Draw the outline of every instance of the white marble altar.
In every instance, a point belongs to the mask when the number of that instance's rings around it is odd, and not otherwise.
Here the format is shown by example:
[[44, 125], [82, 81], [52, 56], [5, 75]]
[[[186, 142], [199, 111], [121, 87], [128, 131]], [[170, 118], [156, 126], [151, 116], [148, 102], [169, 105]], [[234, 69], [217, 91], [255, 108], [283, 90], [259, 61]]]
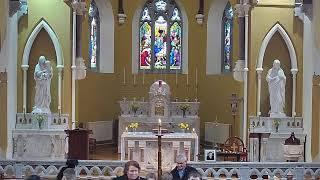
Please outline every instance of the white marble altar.
[[18, 160], [60, 160], [65, 159], [66, 133], [62, 130], [48, 130], [50, 129], [45, 130], [25, 129], [14, 129], [13, 132], [13, 159]]
[[[119, 102], [121, 110], [121, 114], [119, 117], [119, 136], [124, 132], [126, 128], [129, 128], [129, 132], [133, 130], [128, 127], [132, 123], [138, 123], [138, 127], [136, 131], [146, 132], [150, 132], [158, 126], [158, 119], [161, 119], [162, 123], [162, 128], [166, 128], [170, 132], [180, 132], [181, 130], [178, 126], [179, 123], [188, 123], [190, 127], [189, 132], [194, 128], [196, 133], [200, 133], [199, 129], [200, 119], [198, 115], [198, 112], [200, 104], [196, 99], [194, 102], [189, 102], [189, 100], [185, 100], [180, 102], [176, 99], [175, 101], [171, 101], [170, 96], [171, 94], [169, 85], [165, 82], [159, 79], [150, 86], [149, 95], [149, 100], [144, 102], [144, 98], [140, 101], [135, 98], [129, 101], [125, 98]], [[117, 142], [121, 142], [121, 138], [119, 137]], [[188, 108], [183, 111], [183, 106]], [[120, 144], [118, 147], [119, 154], [120, 152]]]
[[[292, 131], [300, 141], [301, 145], [303, 145], [305, 141], [306, 134], [303, 133], [303, 121], [302, 117], [285, 117], [281, 118], [261, 117], [256, 117], [250, 116], [249, 141], [249, 161], [276, 162], [281, 162], [286, 161], [283, 148], [285, 140], [290, 137]], [[299, 161], [304, 161], [303, 154], [299, 159]], [[301, 153], [304, 154], [304, 152]]]
[[[158, 138], [155, 133], [147, 132], [124, 132], [121, 137], [121, 160], [134, 160], [138, 161], [143, 169], [157, 169], [157, 155], [158, 149], [157, 142]], [[189, 161], [191, 160], [198, 161], [199, 147], [199, 141], [198, 137], [196, 133], [169, 133], [162, 136], [162, 164], [163, 170], [169, 170], [175, 166], [175, 157], [181, 153], [185, 153]]]
[[38, 121], [36, 119], [37, 114], [29, 113], [17, 113], [17, 117], [16, 121], [15, 128], [12, 132], [13, 140], [13, 159], [20, 160], [60, 160], [65, 159], [65, 155], [67, 143], [65, 131], [63, 130], [68, 129], [68, 114], [61, 114], [57, 113], [43, 114], [45, 117], [40, 130]]

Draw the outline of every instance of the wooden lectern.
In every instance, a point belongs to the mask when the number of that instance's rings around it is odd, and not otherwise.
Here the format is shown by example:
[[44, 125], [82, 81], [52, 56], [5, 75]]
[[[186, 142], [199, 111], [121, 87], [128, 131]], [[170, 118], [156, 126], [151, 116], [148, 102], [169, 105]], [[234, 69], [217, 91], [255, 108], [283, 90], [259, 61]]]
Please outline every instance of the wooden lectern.
[[89, 134], [93, 133], [92, 132], [91, 130], [83, 129], [76, 129], [72, 130], [65, 130], [66, 133], [68, 137], [68, 159], [88, 160], [89, 158]]

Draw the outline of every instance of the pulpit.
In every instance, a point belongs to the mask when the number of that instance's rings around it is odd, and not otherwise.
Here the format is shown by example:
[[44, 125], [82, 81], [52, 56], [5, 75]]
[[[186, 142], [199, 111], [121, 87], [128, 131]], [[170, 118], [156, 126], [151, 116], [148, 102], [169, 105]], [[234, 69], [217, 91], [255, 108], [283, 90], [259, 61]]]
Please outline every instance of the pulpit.
[[69, 145], [68, 152], [68, 159], [89, 160], [89, 134], [93, 133], [92, 132], [91, 130], [83, 129], [75, 129], [73, 130], [65, 130], [69, 140], [68, 141]]

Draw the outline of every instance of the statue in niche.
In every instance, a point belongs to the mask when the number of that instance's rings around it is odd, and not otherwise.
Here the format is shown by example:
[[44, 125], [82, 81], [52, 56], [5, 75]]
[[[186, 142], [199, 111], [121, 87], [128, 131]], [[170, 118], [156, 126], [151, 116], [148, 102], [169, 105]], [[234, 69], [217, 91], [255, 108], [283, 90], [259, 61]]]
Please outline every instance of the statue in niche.
[[270, 117], [285, 117], [284, 111], [285, 103], [285, 91], [286, 77], [283, 70], [281, 69], [280, 65], [280, 61], [276, 59], [273, 63], [273, 68], [269, 69], [268, 73], [266, 77], [266, 81], [268, 82], [268, 86], [270, 98], [270, 105], [271, 109], [270, 112]]
[[34, 78], [36, 82], [35, 90], [36, 90], [34, 101], [35, 105], [34, 105], [32, 113], [51, 113], [50, 109], [51, 97], [50, 87], [53, 74], [53, 72], [51, 64], [44, 56], [40, 56], [38, 62], [38, 63], [35, 68], [34, 74]]

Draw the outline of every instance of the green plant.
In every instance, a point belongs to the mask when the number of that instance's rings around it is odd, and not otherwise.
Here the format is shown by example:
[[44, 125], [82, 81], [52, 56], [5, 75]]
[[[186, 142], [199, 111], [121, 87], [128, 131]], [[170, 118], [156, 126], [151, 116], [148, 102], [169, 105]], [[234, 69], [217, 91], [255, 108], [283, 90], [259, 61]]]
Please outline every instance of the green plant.
[[140, 107], [138, 103], [135, 102], [131, 104], [131, 108], [134, 113], [136, 113]]
[[37, 121], [39, 125], [39, 128], [41, 128], [41, 125], [43, 121], [44, 121], [46, 116], [42, 114], [37, 114], [35, 118]]
[[182, 111], [185, 111], [189, 109], [190, 107], [190, 105], [188, 104], [180, 104], [179, 107]]
[[273, 125], [276, 127], [278, 127], [280, 124], [280, 120], [278, 119], [274, 119], [273, 121]]

